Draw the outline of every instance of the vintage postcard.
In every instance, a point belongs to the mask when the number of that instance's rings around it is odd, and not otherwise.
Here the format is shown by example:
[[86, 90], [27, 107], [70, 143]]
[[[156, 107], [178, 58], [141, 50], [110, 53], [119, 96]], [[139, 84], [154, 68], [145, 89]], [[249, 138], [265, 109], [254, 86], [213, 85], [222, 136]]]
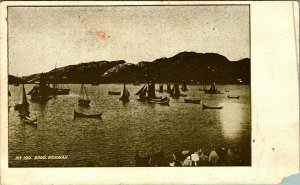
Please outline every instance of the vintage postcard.
[[278, 183], [285, 177], [299, 171], [299, 126], [298, 65], [299, 13], [298, 4], [292, 1], [280, 2], [197, 1], [187, 2], [138, 2], [71, 2], [20, 2], [1, 2], [1, 180], [3, 184], [169, 184]]

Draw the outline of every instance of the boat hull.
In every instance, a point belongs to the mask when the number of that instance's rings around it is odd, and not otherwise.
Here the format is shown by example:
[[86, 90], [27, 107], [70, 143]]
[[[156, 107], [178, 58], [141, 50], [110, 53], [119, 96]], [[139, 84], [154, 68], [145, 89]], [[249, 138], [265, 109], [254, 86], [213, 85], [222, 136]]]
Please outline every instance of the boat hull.
[[78, 105], [84, 107], [90, 107], [90, 102], [92, 101], [88, 100], [78, 100]]
[[167, 98], [157, 99], [153, 99], [151, 98], [147, 101], [150, 103], [152, 103], [164, 105], [168, 105], [170, 100], [170, 99], [166, 97]]
[[239, 96], [226, 96], [230, 99], [239, 99]]
[[19, 115], [25, 125], [26, 124], [35, 125], [36, 127], [37, 123], [37, 118], [33, 119], [29, 117], [22, 113], [19, 114]]
[[108, 90], [108, 95], [121, 95], [121, 92], [109, 91]]
[[194, 99], [196, 100], [190, 99], [184, 99], [185, 103], [191, 103], [196, 104], [200, 104], [201, 100], [198, 100]]
[[208, 106], [204, 104], [202, 104], [202, 108], [205, 109], [221, 109], [224, 107], [222, 106]]
[[121, 98], [123, 97], [119, 98], [120, 101], [125, 102], [129, 102], [130, 101], [129, 98]]

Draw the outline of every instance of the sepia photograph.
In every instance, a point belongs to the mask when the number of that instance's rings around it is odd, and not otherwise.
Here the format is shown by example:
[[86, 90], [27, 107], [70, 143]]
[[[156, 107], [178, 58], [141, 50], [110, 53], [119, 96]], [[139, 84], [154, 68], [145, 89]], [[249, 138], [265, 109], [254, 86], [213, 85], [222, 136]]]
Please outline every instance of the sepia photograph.
[[121, 6], [21, 7], [8, 7], [8, 94], [9, 98], [8, 143], [9, 167], [134, 167], [231, 166], [251, 166], [251, 126], [250, 39], [250, 5], [196, 5], [194, 6]]
[[0, 151], [0, 184], [195, 184], [277, 184], [299, 171], [299, 43], [299, 8], [294, 1], [115, 1], [0, 1], [0, 8]]

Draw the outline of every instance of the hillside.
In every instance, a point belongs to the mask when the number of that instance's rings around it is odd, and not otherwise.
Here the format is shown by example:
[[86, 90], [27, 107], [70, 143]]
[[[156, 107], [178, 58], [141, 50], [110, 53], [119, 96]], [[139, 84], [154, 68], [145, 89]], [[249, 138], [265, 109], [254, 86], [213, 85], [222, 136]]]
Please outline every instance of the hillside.
[[[168, 82], [177, 82], [184, 81], [196, 83], [197, 81], [208, 83], [213, 80], [219, 83], [236, 83], [238, 79], [242, 79], [244, 83], [250, 83], [250, 59], [246, 58], [238, 61], [230, 61], [224, 56], [214, 53], [181, 52], [174, 56], [169, 58], [164, 57], [164, 58], [157, 59], [151, 62], [147, 61], [143, 61], [136, 64], [127, 63], [123, 60], [107, 62], [109, 61], [103, 61], [84, 63], [62, 67], [56, 69], [56, 81], [59, 83], [89, 83], [93, 82], [108, 83], [131, 83], [135, 81], [145, 82], [145, 81]], [[24, 77], [24, 79], [30, 83], [38, 81], [40, 73]], [[55, 69], [43, 74], [46, 74], [50, 80], [53, 79]]]

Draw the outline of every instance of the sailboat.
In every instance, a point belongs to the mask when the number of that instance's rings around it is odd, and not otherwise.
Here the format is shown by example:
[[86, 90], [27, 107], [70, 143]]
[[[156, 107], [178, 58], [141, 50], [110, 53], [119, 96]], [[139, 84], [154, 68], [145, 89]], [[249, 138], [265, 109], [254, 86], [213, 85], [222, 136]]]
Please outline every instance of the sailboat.
[[80, 95], [80, 97], [78, 101], [78, 105], [84, 107], [90, 107], [90, 105], [89, 105], [91, 101], [88, 96], [87, 93], [86, 89], [85, 88], [83, 83], [81, 86]]
[[171, 93], [171, 85], [169, 84], [167, 84], [167, 93]]
[[46, 101], [50, 99], [51, 99], [51, 97], [50, 95], [52, 94], [50, 89], [49, 84], [47, 84], [43, 73], [41, 73], [40, 78], [40, 80], [37, 85], [33, 87], [33, 89], [27, 94], [31, 96], [31, 100], [36, 101]]
[[126, 84], [124, 84], [122, 96], [119, 98], [119, 100], [125, 102], [129, 102], [130, 100], [129, 101], [130, 94], [128, 90], [125, 85]]
[[163, 93], [163, 84], [160, 84], [159, 87], [158, 92]]
[[181, 96], [179, 88], [179, 86], [176, 82], [176, 84], [174, 84], [172, 90], [171, 88], [170, 96], [173, 98], [177, 99]]
[[139, 95], [139, 97], [140, 99], [138, 100], [143, 100], [141, 101], [146, 100], [148, 99], [147, 94], [147, 85], [145, 85], [134, 95]]
[[164, 105], [169, 103], [169, 98], [165, 97], [166, 98], [158, 97], [156, 96], [155, 91], [155, 85], [154, 83], [150, 83], [152, 84], [145, 85], [134, 95], [139, 95], [139, 100], [144, 101], [148, 101], [149, 103], [164, 104]]
[[25, 89], [25, 87], [23, 83], [21, 89], [22, 92], [21, 97], [22, 95], [21, 101], [20, 103], [15, 105], [14, 110], [21, 112], [19, 111], [21, 111], [27, 114], [29, 114], [29, 104], [27, 100]]
[[214, 81], [211, 85], [210, 89], [205, 90], [203, 91], [207, 94], [220, 94], [220, 90], [219, 92], [216, 87], [215, 83]]
[[187, 91], [188, 89], [187, 90], [187, 86], [186, 82], [183, 82], [181, 89], [183, 91]]
[[54, 77], [54, 81], [52, 85], [52, 87], [53, 88], [49, 87], [52, 92], [53, 95], [68, 95], [70, 91], [70, 89], [64, 88], [59, 88], [57, 84], [56, 85], [57, 79], [56, 70], [56, 66], [55, 64]]
[[37, 119], [37, 118], [34, 119], [29, 116], [30, 115], [29, 108], [29, 104], [27, 100], [25, 88], [24, 84], [22, 84], [22, 96], [21, 103], [17, 104], [14, 109], [18, 111], [19, 113], [20, 118], [22, 119], [24, 123], [31, 124], [32, 124], [36, 125]]

